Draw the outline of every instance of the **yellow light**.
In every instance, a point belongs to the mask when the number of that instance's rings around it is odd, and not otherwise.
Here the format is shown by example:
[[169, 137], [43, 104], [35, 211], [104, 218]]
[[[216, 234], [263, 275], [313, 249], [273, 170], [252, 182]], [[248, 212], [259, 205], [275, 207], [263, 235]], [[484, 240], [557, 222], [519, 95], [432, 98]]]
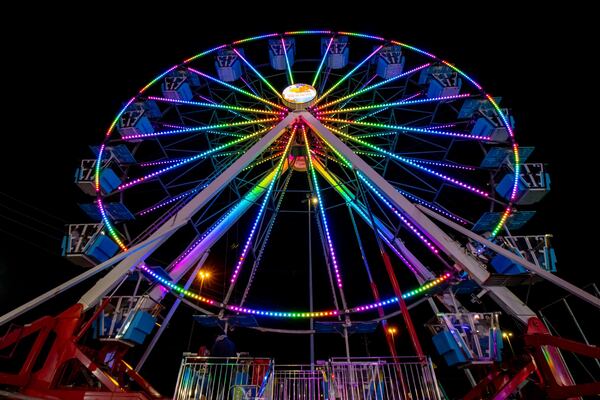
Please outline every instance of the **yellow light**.
[[208, 271], [201, 270], [198, 274], [199, 277], [203, 280], [210, 278], [210, 272]]
[[391, 335], [395, 335], [398, 331], [396, 327], [389, 327], [388, 329], [388, 333]]
[[311, 199], [311, 203], [314, 205], [318, 204], [318, 198], [316, 196], [312, 196]]

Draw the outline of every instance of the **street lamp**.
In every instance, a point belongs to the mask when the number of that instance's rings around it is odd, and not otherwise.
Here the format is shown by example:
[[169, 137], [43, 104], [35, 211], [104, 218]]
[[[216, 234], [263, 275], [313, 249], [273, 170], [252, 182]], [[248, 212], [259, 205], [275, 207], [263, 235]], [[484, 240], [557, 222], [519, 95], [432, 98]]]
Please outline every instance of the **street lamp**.
[[513, 333], [511, 332], [505, 331], [502, 333], [502, 337], [507, 340], [508, 343], [510, 348], [513, 355], [515, 355], [515, 353], [511, 342], [510, 339], [513, 335]]
[[202, 269], [202, 270], [199, 271], [198, 275], [200, 279], [200, 287], [198, 295], [199, 294], [200, 296], [204, 283], [205, 280], [210, 278], [211, 275], [209, 271], [206, 271]]
[[387, 333], [391, 336], [392, 340], [392, 344], [395, 350], [395, 336], [398, 332], [398, 329], [394, 326], [389, 326], [387, 330]]

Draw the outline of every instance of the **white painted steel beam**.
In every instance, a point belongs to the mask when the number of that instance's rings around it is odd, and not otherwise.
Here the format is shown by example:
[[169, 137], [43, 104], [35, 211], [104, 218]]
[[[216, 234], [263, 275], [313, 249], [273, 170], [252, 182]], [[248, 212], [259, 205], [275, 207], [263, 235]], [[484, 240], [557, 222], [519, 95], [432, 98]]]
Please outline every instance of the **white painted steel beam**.
[[[466, 252], [463, 247], [449, 236], [414, 205], [400, 193], [368, 164], [351, 150], [348, 146], [326, 128], [314, 116], [307, 112], [298, 113], [301, 117], [319, 137], [334, 148], [344, 157], [348, 160], [354, 169], [360, 172], [396, 207], [403, 211], [407, 218], [431, 240], [436, 246], [470, 274], [477, 284], [484, 285], [490, 274], [479, 261]], [[531, 317], [535, 317], [535, 313], [526, 306], [509, 289], [495, 291], [500, 306], [524, 323]]]
[[[204, 207], [207, 203], [230, 183], [238, 174], [279, 137], [283, 134], [286, 128], [293, 123], [297, 116], [292, 113], [287, 116], [240, 157], [202, 191], [197, 194], [180, 210], [161, 226], [147, 239], [141, 243], [152, 241], [144, 250], [127, 256], [104, 277], [97, 282], [91, 289], [82, 296], [78, 303], [84, 304], [84, 310], [92, 307], [113, 288], [116, 283], [130, 270], [142, 262], [149, 256], [178, 229], [187, 224], [191, 217]], [[166, 236], [165, 232], [170, 232]]]

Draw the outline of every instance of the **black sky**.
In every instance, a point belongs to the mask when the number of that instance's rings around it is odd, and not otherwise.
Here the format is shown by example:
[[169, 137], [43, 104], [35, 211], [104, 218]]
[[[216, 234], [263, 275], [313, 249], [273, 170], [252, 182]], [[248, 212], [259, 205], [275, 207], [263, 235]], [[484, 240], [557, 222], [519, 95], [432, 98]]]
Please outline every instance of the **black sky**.
[[[581, 286], [598, 277], [595, 258], [596, 196], [590, 193], [597, 185], [597, 116], [586, 97], [598, 93], [597, 67], [589, 60], [598, 47], [582, 10], [546, 8], [528, 12], [504, 3], [460, 7], [447, 2], [437, 7], [427, 4], [408, 10], [396, 1], [393, 6], [378, 9], [378, 3], [371, 2], [362, 10], [344, 4], [306, 11], [295, 2], [269, 6], [247, 2], [242, 10], [231, 11], [233, 4], [214, 4], [212, 11], [173, 3], [149, 11], [140, 4], [144, 12], [128, 8], [78, 10], [46, 6], [42, 10], [19, 6], [14, 13], [3, 13], [17, 28], [1, 24], [4, 99], [0, 165], [0, 314], [9, 310], [81, 271], [59, 257], [62, 223], [84, 220], [77, 206], [80, 191], [71, 183], [78, 160], [89, 155], [88, 145], [98, 143], [121, 103], [165, 68], [205, 48], [260, 33], [300, 29], [325, 29], [367, 32], [397, 39], [427, 50], [458, 65], [513, 110], [517, 126], [516, 132], [519, 144], [536, 147], [532, 160], [548, 163], [552, 179], [552, 191], [538, 207], [538, 213], [526, 230], [531, 233], [553, 233], [560, 275]], [[42, 310], [53, 313], [78, 298], [74, 294], [62, 296], [59, 303]]]

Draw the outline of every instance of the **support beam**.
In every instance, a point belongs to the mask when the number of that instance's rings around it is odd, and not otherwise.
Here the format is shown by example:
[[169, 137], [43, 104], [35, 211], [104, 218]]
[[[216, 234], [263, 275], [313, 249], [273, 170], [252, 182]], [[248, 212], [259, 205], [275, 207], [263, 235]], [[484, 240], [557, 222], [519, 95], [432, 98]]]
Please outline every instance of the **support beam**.
[[[270, 173], [265, 176], [262, 180], [246, 193], [238, 203], [234, 205], [228, 214], [223, 220], [216, 224], [210, 232], [197, 243], [192, 243], [193, 249], [183, 258], [174, 264], [169, 272], [169, 276], [175, 281], [179, 281], [200, 258], [229, 230], [255, 203], [265, 192], [269, 184], [275, 175], [276, 171], [274, 168]], [[162, 290], [160, 285], [156, 285], [150, 293], [147, 308], [153, 307], [155, 303], [161, 302], [166, 293]], [[283, 167], [284, 172], [287, 165]]]
[[[441, 250], [462, 268], [467, 271], [476, 282], [481, 285], [489, 278], [490, 274], [479, 261], [467, 253], [463, 247], [449, 236], [414, 205], [401, 194], [369, 165], [357, 155], [343, 142], [326, 128], [314, 116], [307, 112], [300, 112], [300, 116], [311, 128], [323, 140], [333, 149], [350, 163], [354, 169], [361, 173], [396, 207], [403, 211], [407, 218], [423, 232]], [[509, 290], [505, 288], [495, 294], [502, 300], [500, 304], [506, 311], [524, 323], [531, 317], [535, 316], [534, 312], [524, 305], [522, 301]]]
[[420, 284], [428, 280], [435, 278], [435, 275], [420, 262], [414, 254], [408, 250], [402, 241], [391, 232], [377, 217], [373, 216], [375, 227], [372, 226], [371, 221], [363, 204], [358, 200], [353, 192], [336, 176], [327, 170], [320, 161], [314, 159], [315, 168], [324, 179], [340, 194], [367, 225], [376, 230], [388, 245], [391, 245], [392, 250], [401, 257], [405, 257], [411, 264], [414, 268], [413, 272], [417, 280]]
[[[86, 310], [94, 306], [129, 270], [145, 260], [149, 256], [178, 229], [187, 224], [191, 217], [201, 209], [214, 197], [228, 185], [234, 178], [260, 154], [278, 138], [282, 135], [287, 127], [296, 119], [296, 115], [290, 114], [275, 126], [272, 130], [268, 132], [256, 143], [213, 181], [159, 228], [147, 239], [141, 243], [153, 242], [142, 251], [129, 255], [123, 260], [104, 277], [97, 282], [90, 290], [83, 295], [79, 301]], [[166, 236], [165, 232], [170, 232]]]
[[[145, 363], [165, 329], [167, 328], [172, 317], [176, 311], [182, 300], [183, 294], [180, 294], [171, 307], [164, 319], [158, 331], [155, 333], [139, 361], [135, 369], [138, 373]], [[210, 252], [205, 252], [197, 264], [184, 286], [184, 290], [188, 290], [196, 278], [198, 271], [202, 268]]]
[[[0, 317], [0, 326], [4, 325], [28, 311], [64, 292], [114, 265], [125, 258], [143, 250], [148, 246], [163, 238], [157, 237], [150, 241], [146, 241], [138, 244], [127, 251], [119, 254], [88, 270], [60, 285], [35, 298], [11, 311]], [[164, 235], [170, 234], [170, 231], [166, 231]]]
[[553, 274], [528, 261], [516, 254], [461, 226], [427, 208], [417, 205], [420, 210], [431, 217], [453, 229], [466, 236], [484, 245], [499, 254], [522, 266], [528, 270], [548, 281], [565, 290], [575, 296], [600, 309], [600, 298], [597, 297]]

